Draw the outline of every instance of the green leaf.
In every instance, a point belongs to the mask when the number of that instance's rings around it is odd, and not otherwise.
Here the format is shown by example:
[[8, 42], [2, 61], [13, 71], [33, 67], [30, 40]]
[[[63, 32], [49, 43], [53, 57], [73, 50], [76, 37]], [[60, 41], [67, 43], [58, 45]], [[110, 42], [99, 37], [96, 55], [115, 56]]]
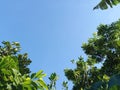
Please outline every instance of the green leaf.
[[24, 80], [24, 85], [30, 85], [32, 81], [30, 80], [26, 80], [25, 82]]
[[31, 78], [32, 79], [35, 77], [36, 73], [32, 73]]
[[38, 80], [37, 82], [44, 88], [47, 90], [48, 90], [48, 88], [44, 81], [42, 80]]
[[103, 78], [105, 81], [109, 81], [110, 77], [105, 74], [103, 77]]
[[36, 84], [33, 80], [31, 83], [34, 87], [36, 90], [37, 90], [39, 86], [37, 84], [37, 82]]
[[41, 70], [37, 72], [35, 76], [35, 78], [37, 78], [44, 72]]
[[102, 0], [92, 9], [97, 9], [101, 8], [99, 9], [104, 10], [108, 8], [109, 5], [111, 8], [116, 5], [120, 3], [120, 0]]

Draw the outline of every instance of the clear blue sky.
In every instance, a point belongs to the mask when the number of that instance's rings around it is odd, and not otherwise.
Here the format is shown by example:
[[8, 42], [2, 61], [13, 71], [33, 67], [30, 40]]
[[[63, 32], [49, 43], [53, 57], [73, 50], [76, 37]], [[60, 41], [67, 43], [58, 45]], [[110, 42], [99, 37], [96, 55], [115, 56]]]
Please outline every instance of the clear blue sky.
[[[57, 83], [57, 90], [61, 90], [61, 84], [63, 80], [66, 80], [64, 76], [64, 68], [72, 68], [73, 66], [70, 62], [71, 59], [76, 59], [81, 55], [85, 56], [84, 55], [83, 50], [82, 52], [81, 46], [83, 42], [87, 42], [88, 38], [92, 36], [92, 33], [97, 31], [96, 30], [97, 26], [102, 23], [105, 24], [109, 24], [114, 21], [118, 20], [120, 17], [119, 9], [120, 11], [120, 5], [117, 6], [112, 9], [104, 10], [106, 11], [97, 10], [93, 11], [92, 8], [100, 1], [98, 0], [46, 0], [1, 0], [0, 3], [0, 43], [4, 40], [11, 41], [17, 41], [21, 43], [22, 48], [22, 52], [27, 52], [32, 60], [32, 62], [30, 66], [29, 66], [33, 73], [41, 69], [49, 76], [52, 72], [56, 72], [59, 76], [59, 79]], [[46, 81], [48, 82], [47, 78]], [[71, 88], [68, 89], [71, 90]]]

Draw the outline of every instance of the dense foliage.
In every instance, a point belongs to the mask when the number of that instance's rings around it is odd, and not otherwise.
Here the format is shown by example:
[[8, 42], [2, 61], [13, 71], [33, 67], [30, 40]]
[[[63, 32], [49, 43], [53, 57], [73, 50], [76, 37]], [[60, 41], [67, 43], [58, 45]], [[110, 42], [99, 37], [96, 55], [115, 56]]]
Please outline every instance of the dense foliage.
[[93, 84], [93, 83], [98, 81], [99, 80], [97, 76], [99, 73], [99, 69], [96, 69], [98, 68], [94, 66], [95, 61], [93, 60], [89, 61], [91, 60], [89, 59], [86, 61], [84, 61], [84, 60], [81, 56], [78, 61], [76, 61], [75, 65], [76, 63], [76, 68], [74, 69], [67, 69], [63, 70], [65, 71], [65, 76], [69, 79], [67, 80], [71, 80], [73, 82], [74, 86], [73, 85], [73, 90], [86, 89], [90, 88], [91, 84]]
[[96, 62], [101, 63], [99, 62], [103, 62], [103, 65], [100, 71], [100, 72], [105, 74], [109, 76], [111, 76], [115, 74], [119, 73], [120, 69], [120, 20], [116, 22], [111, 24], [112, 25], [101, 25], [98, 27], [98, 31], [94, 36], [94, 37], [89, 39], [88, 42], [89, 43], [84, 43], [82, 47], [86, 54], [90, 56], [91, 58], [96, 60]]
[[[98, 32], [93, 34], [93, 38], [90, 38], [88, 41], [88, 43], [84, 43], [82, 46], [82, 47], [84, 51], [88, 57], [87, 61], [86, 59], [85, 61], [81, 56], [78, 61], [77, 59], [76, 63], [76, 68], [74, 69], [65, 69], [65, 75], [67, 78], [73, 82], [74, 86], [73, 85], [73, 90], [81, 90], [79, 89], [88, 90], [86, 89], [95, 90], [108, 90], [108, 88], [111, 90], [113, 90], [112, 88], [118, 88], [114, 90], [120, 90], [120, 81], [119, 83], [120, 77], [119, 79], [120, 75], [120, 20], [117, 20], [119, 21], [113, 23], [109, 25], [101, 25], [97, 28], [98, 30]], [[96, 64], [100, 64], [98, 63], [102, 63], [102, 66], [96, 67]], [[72, 62], [74, 63], [74, 59]], [[115, 82], [114, 84], [112, 83]], [[118, 86], [115, 86], [116, 85]]]
[[[18, 50], [19, 52], [19, 47], [20, 47], [19, 43], [15, 42], [11, 44], [10, 42], [3, 42], [4, 46], [1, 46], [0, 49], [0, 90], [48, 90], [47, 86], [44, 82], [42, 78], [46, 75], [42, 73], [44, 72], [40, 70], [40, 71], [36, 73], [32, 73], [30, 76], [29, 72], [29, 68], [28, 70], [27, 66], [30, 62], [29, 63], [29, 59], [27, 59], [27, 55], [25, 58], [25, 54], [21, 55], [23, 54], [17, 54]], [[19, 56], [19, 55], [22, 57], [21, 59]], [[25, 71], [26, 70], [28, 71]]]
[[31, 73], [30, 72], [30, 68], [29, 70], [28, 66], [31, 62], [31, 61], [28, 57], [27, 53], [21, 54], [19, 53], [21, 48], [19, 43], [17, 42], [13, 42], [11, 43], [7, 41], [3, 41], [2, 44], [4, 44], [0, 46], [0, 58], [7, 56], [12, 56], [17, 58], [18, 66], [19, 66], [19, 70], [22, 75], [27, 74]]

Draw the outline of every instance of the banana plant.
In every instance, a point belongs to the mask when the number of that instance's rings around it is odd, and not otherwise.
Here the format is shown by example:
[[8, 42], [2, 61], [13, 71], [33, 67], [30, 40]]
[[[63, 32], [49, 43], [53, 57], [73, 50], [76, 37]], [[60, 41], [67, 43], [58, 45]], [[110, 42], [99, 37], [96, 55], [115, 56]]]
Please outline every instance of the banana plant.
[[118, 5], [120, 2], [120, 0], [102, 0], [92, 9], [99, 9], [100, 8], [102, 10], [108, 9], [108, 7], [112, 7], [111, 8], [114, 6]]

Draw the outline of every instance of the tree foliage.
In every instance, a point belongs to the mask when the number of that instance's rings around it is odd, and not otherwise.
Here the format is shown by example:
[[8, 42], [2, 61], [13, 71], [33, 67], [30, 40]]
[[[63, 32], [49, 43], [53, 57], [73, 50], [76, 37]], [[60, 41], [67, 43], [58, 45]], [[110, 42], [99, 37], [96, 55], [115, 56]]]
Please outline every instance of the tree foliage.
[[31, 61], [28, 57], [27, 53], [21, 54], [19, 53], [21, 49], [20, 44], [18, 42], [14, 42], [10, 43], [9, 41], [3, 41], [2, 44], [4, 44], [0, 46], [0, 58], [4, 57], [5, 56], [12, 56], [16, 58], [17, 60], [16, 61], [18, 62], [19, 70], [22, 75], [27, 74], [31, 73], [30, 72], [30, 68], [29, 70], [28, 66], [31, 62]]
[[68, 82], [67, 81], [63, 81], [62, 86], [63, 86], [62, 90], [68, 90]]
[[101, 69], [101, 73], [103, 73], [109, 76], [119, 73], [120, 69], [119, 65], [120, 67], [120, 20], [118, 21], [113, 23], [109, 25], [101, 25], [97, 28], [98, 30], [98, 31], [94, 36], [94, 37], [89, 39], [88, 42], [89, 43], [84, 43], [82, 47], [86, 54], [93, 58], [94, 59], [99, 63], [99, 62], [103, 62], [103, 65]]
[[[73, 86], [73, 90], [88, 90], [86, 89], [95, 90], [109, 90], [107, 89], [113, 90], [113, 88], [117, 88], [114, 90], [119, 90], [120, 88], [119, 79], [120, 81], [119, 75], [120, 77], [120, 20], [117, 20], [119, 21], [113, 23], [109, 25], [105, 25], [101, 24], [97, 29], [98, 31], [92, 35], [94, 36], [88, 40], [88, 42], [83, 44], [82, 47], [85, 53], [88, 57], [88, 58], [89, 59], [85, 60], [81, 57], [77, 60], [75, 64], [76, 64], [76, 68], [74, 69], [65, 69], [65, 75], [68, 79], [72, 81], [74, 85]], [[97, 66], [96, 68], [96, 64], [100, 64], [98, 63], [102, 63], [102, 66], [98, 68]], [[72, 62], [74, 63], [73, 60]], [[111, 84], [112, 83], [114, 84]]]
[[56, 82], [58, 79], [58, 75], [56, 73], [52, 73], [49, 78], [50, 82], [50, 84], [48, 84], [48, 86], [49, 90], [56, 90]]
[[102, 0], [92, 9], [99, 9], [99, 8], [103, 10], [108, 9], [108, 7], [112, 7], [111, 8], [114, 6], [118, 5], [120, 2], [120, 0]]
[[[28, 65], [23, 62], [23, 63], [18, 60], [20, 60], [17, 53], [19, 47], [16, 47], [16, 44], [19, 44], [15, 42], [11, 45], [9, 42], [4, 42], [2, 43], [6, 45], [5, 46], [1, 46], [0, 51], [1, 52], [0, 59], [0, 90], [48, 90], [47, 86], [43, 80], [43, 78], [45, 75], [41, 69], [40, 71], [36, 73], [28, 74], [28, 72], [24, 73], [21, 72], [21, 68], [23, 71], [27, 68], [26, 67], [22, 67], [19, 65], [25, 66], [23, 65]], [[26, 58], [23, 60], [27, 60], [27, 56]], [[15, 43], [15, 47], [14, 45]], [[14, 50], [16, 51], [13, 51]]]
[[73, 82], [74, 86], [73, 85], [73, 90], [87, 89], [90, 88], [91, 84], [93, 84], [93, 83], [98, 81], [99, 79], [98, 80], [99, 69], [96, 69], [98, 68], [94, 66], [95, 62], [93, 59], [92, 61], [90, 57], [87, 61], [83, 61], [85, 60], [81, 57], [76, 61], [75, 65], [76, 63], [76, 68], [74, 69], [66, 69], [64, 70], [65, 74], [65, 76], [69, 79], [67, 80], [71, 80]]

